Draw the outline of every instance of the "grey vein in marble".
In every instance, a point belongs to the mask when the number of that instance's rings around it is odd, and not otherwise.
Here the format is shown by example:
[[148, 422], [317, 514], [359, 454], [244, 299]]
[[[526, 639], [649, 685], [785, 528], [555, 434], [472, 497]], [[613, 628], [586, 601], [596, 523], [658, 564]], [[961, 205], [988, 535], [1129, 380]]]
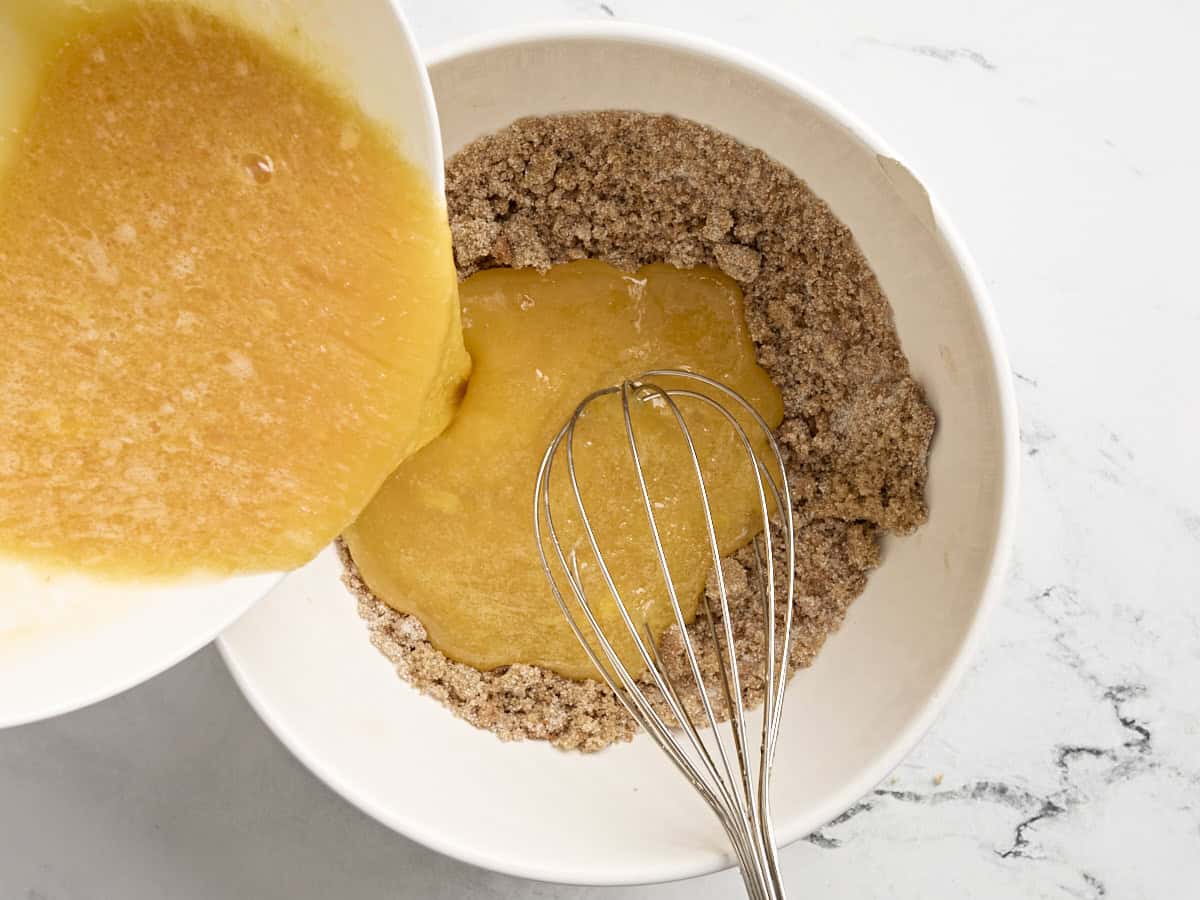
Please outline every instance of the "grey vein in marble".
[[1056, 439], [1056, 432], [1047, 425], [1039, 422], [1034, 422], [1027, 425], [1022, 425], [1020, 431], [1020, 442], [1027, 456], [1036, 456], [1048, 444]]
[[[1093, 698], [1096, 717], [1107, 717], [1116, 724], [1120, 738], [1114, 743], [1056, 743], [1049, 749], [1056, 783], [1043, 793], [1023, 786], [1018, 781], [976, 780], [946, 790], [920, 791], [883, 786], [806, 839], [807, 844], [831, 852], [854, 844], [854, 837], [839, 833], [848, 822], [880, 813], [896, 803], [935, 808], [949, 804], [991, 804], [1017, 812], [1008, 840], [991, 848], [995, 857], [1003, 862], [1048, 861], [1052, 854], [1039, 844], [1039, 834], [1051, 821], [1071, 818], [1096, 800], [1096, 776], [1101, 790], [1129, 782], [1146, 773], [1160, 773], [1179, 785], [1181, 800], [1200, 783], [1200, 774], [1158, 758], [1150, 722], [1129, 709], [1137, 701], [1146, 699], [1151, 691], [1144, 683], [1128, 680], [1109, 681], [1097, 674], [1077, 646], [1076, 620], [1090, 616], [1090, 609], [1071, 585], [1054, 584], [1026, 597], [1022, 605], [1047, 623], [1053, 654], [1082, 680]], [[1063, 887], [1073, 897], [1105, 898], [1110, 890], [1098, 874], [1081, 868], [1076, 874], [1081, 888]]]
[[963, 47], [951, 47], [929, 44], [914, 44], [886, 41], [870, 37], [861, 39], [865, 43], [903, 51], [947, 63], [963, 59], [987, 71], [996, 71], [999, 67], [979, 51]]

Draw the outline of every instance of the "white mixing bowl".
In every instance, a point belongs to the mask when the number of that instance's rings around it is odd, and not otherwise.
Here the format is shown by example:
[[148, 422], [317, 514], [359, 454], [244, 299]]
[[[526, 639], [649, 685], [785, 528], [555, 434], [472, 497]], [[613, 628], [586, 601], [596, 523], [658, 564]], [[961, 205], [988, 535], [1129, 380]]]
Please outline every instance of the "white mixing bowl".
[[[931, 520], [914, 536], [885, 543], [885, 561], [812, 668], [797, 675], [788, 695], [778, 756], [774, 807], [779, 838], [790, 842], [827, 823], [880, 781], [902, 760], [942, 709], [978, 642], [984, 612], [997, 598], [1014, 519], [1018, 457], [1017, 423], [1007, 361], [981, 279], [945, 215], [884, 142], [833, 101], [791, 76], [709, 43], [639, 26], [593, 25], [527, 31], [474, 40], [436, 55], [430, 69], [447, 154], [520, 116], [575, 110], [621, 108], [679, 114], [711, 125], [765, 151], [804, 178], [854, 232], [891, 300], [902, 344], [939, 417], [928, 486]], [[541, 744], [506, 744], [467, 725], [398, 680], [385, 660], [370, 646], [331, 551], [292, 576], [220, 639], [225, 658], [246, 695], [271, 728], [314, 772], [361, 809], [415, 840], [480, 866], [541, 880], [601, 884], [648, 882], [696, 875], [731, 864], [724, 836], [706, 808], [645, 737], [591, 756], [559, 752]]]
[[[96, 702], [150, 678], [206, 644], [281, 580], [283, 573], [269, 573], [209, 583], [163, 586], [114, 585], [79, 576], [49, 576], [13, 562], [0, 560], [0, 728], [44, 718]], [[350, 89], [370, 114], [396, 130], [406, 156], [426, 172], [436, 193], [442, 194], [443, 174], [436, 115], [425, 69], [419, 64], [415, 43], [398, 7], [390, 0], [353, 0], [334, 5], [320, 0], [192, 0], [267, 36], [294, 54], [315, 60], [337, 84]], [[20, 20], [26, 4], [0, 5], [0, 136], [19, 123], [21, 113], [38, 83], [36, 74], [43, 59], [29, 40], [29, 22]], [[37, 16], [48, 17], [76, 0], [51, 0], [37, 9]], [[126, 0], [89, 0], [89, 9], [120, 5]], [[0, 137], [0, 165], [10, 149]]]

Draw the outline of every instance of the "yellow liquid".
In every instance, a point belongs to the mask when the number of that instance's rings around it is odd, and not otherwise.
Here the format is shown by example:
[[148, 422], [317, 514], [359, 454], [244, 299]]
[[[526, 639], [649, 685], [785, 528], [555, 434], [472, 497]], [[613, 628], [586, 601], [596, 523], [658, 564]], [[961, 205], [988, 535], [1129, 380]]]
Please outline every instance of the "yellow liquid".
[[0, 555], [110, 577], [160, 577], [279, 570], [303, 564], [353, 519], [393, 467], [440, 431], [452, 416], [470, 363], [462, 346], [455, 280], [443, 204], [417, 169], [400, 157], [390, 136], [305, 68], [240, 28], [182, 6], [156, 3], [78, 17], [42, 67], [42, 81], [0, 178]]
[[[756, 361], [737, 284], [717, 271], [653, 265], [628, 275], [600, 262], [580, 261], [546, 272], [500, 269], [480, 272], [461, 284], [465, 339], [475, 366], [462, 406], [450, 428], [395, 471], [344, 537], [366, 583], [390, 606], [419, 617], [436, 647], [453, 658], [483, 670], [518, 662], [538, 664], [577, 679], [596, 675], [545, 583], [533, 535], [532, 516], [535, 476], [548, 443], [586, 393], [655, 367], [689, 368], [715, 377], [744, 395], [774, 428], [783, 417], [780, 394]], [[601, 402], [582, 419], [576, 441], [578, 470], [588, 511], [624, 600], [657, 637], [674, 620], [654, 555], [628, 453], [619, 402]], [[634, 412], [650, 489], [684, 615], [691, 620], [711, 562], [686, 445], [666, 410], [638, 403]], [[722, 555], [733, 551], [761, 530], [761, 512], [753, 473], [732, 429], [696, 403], [683, 408], [700, 453]], [[643, 667], [589, 556], [562, 477], [555, 477], [551, 493], [564, 545], [578, 551], [584, 580], [607, 634], [617, 636], [621, 658], [636, 672]]]

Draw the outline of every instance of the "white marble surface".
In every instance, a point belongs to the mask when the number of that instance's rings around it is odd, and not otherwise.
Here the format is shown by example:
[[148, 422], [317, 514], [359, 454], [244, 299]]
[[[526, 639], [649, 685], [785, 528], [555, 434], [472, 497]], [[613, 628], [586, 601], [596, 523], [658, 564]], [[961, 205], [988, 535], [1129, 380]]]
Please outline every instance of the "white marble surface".
[[[1200, 370], [1200, 304], [1194, 284], [1199, 200], [1196, 45], [1200, 12], [1193, 3], [1152, 0], [1136, 5], [1080, 0], [753, 3], [524, 0], [485, 4], [410, 0], [405, 5], [425, 47], [482, 30], [551, 18], [620, 18], [690, 29], [755, 53], [824, 87], [877, 128], [939, 195], [971, 246], [989, 283], [1015, 366], [1024, 444], [1021, 530], [1004, 603], [992, 620], [983, 652], [942, 720], [894, 777], [836, 822], [783, 854], [794, 896], [841, 898], [1183, 898], [1200, 892]], [[0, 734], [0, 900], [91, 898], [595, 898], [714, 898], [739, 894], [731, 873], [671, 886], [604, 890], [527, 883], [466, 867], [393, 835], [338, 799], [305, 772], [254, 717], [210, 648], [151, 683], [88, 711]]]

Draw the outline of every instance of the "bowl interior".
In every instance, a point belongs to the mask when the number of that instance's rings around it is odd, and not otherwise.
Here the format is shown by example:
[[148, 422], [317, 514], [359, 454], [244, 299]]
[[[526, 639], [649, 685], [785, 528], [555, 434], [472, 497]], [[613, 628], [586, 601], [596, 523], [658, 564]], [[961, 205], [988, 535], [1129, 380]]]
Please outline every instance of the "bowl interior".
[[[80, 577], [46, 577], [15, 564], [0, 564], [0, 727], [32, 721], [95, 702], [155, 675], [210, 641], [280, 580], [280, 572], [209, 583], [152, 587], [113, 586]], [[287, 52], [317, 62], [328, 78], [357, 97], [367, 112], [393, 129], [406, 156], [426, 172], [433, 190], [441, 196], [443, 171], [437, 120], [427, 77], [408, 28], [393, 0], [354, 0], [338, 4], [309, 0], [263, 3], [256, 0], [200, 0], [195, 4], [236, 20], [269, 38]], [[25, 15], [25, 3], [0, 8], [0, 168], [14, 147], [4, 139], [21, 121], [36, 92], [41, 55], [35, 28], [52, 29], [57, 14], [69, 15], [80, 6], [73, 0], [54, 0]], [[89, 0], [89, 11], [126, 4], [127, 0]]]
[[[587, 109], [623, 108], [672, 113], [707, 123], [763, 150], [805, 178], [854, 232], [891, 300], [903, 346], [940, 419], [929, 479], [930, 521], [916, 536], [886, 542], [884, 563], [812, 669], [798, 674], [789, 692], [780, 743], [774, 808], [780, 839], [792, 841], [837, 815], [896, 765], [939, 711], [964, 661], [1007, 542], [1015, 473], [1015, 428], [1006, 365], [980, 285], [919, 183], [873, 137], [808, 89], [716, 48], [645, 29], [591, 28], [486, 40], [441, 55], [430, 69], [446, 153], [521, 116]], [[505, 744], [464, 724], [396, 679], [386, 661], [370, 648], [352, 601], [338, 582], [338, 563], [330, 552], [292, 577], [221, 638], [227, 661], [255, 707], [298, 756], [353, 803], [417, 840], [479, 865], [543, 880], [595, 883], [641, 882], [694, 875], [730, 863], [721, 831], [704, 806], [645, 737], [592, 756], [561, 753], [539, 744]]]

